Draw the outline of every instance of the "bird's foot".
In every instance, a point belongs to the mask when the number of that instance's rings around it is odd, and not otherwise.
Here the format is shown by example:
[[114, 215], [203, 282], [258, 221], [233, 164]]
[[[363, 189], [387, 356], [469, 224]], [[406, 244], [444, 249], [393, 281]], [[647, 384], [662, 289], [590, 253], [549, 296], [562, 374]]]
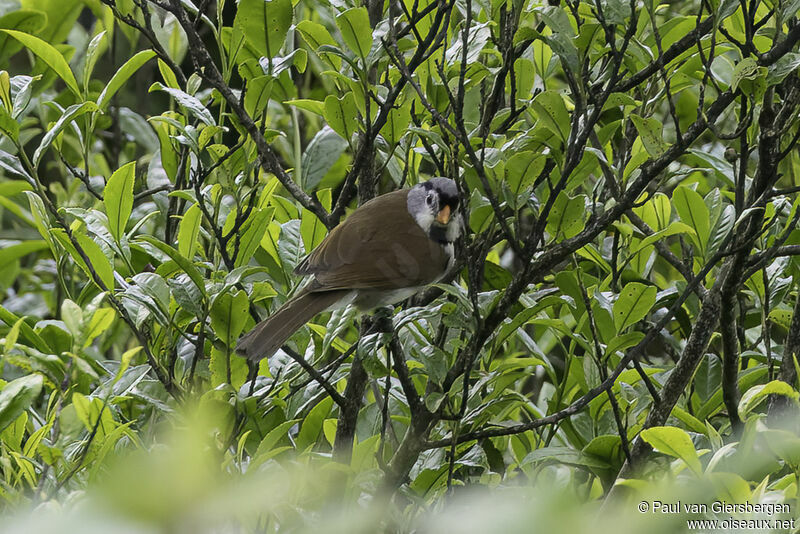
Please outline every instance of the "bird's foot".
[[389, 333], [393, 332], [393, 324], [392, 320], [394, 311], [394, 308], [389, 306], [385, 306], [376, 309], [372, 316], [374, 331], [382, 333]]

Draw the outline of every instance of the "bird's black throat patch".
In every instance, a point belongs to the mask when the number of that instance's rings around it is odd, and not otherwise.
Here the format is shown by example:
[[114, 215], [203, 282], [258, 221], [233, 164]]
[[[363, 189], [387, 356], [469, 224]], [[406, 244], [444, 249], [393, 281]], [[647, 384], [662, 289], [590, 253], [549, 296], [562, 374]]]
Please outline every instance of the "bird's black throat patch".
[[434, 241], [442, 245], [452, 244], [452, 241], [447, 240], [447, 227], [436, 224], [432, 224], [428, 233], [429, 237]]

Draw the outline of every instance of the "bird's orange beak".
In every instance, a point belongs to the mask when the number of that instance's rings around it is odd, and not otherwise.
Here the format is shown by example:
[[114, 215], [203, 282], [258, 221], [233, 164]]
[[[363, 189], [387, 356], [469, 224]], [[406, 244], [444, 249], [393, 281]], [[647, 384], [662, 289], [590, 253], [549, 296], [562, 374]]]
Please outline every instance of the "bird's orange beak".
[[448, 224], [451, 214], [451, 210], [449, 206], [445, 205], [439, 212], [436, 217], [436, 221], [444, 225]]

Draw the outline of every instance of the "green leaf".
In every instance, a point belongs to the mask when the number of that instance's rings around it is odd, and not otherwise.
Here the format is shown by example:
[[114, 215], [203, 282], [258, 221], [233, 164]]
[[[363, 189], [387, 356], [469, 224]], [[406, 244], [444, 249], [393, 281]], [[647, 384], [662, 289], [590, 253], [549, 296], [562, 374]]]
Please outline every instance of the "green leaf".
[[606, 347], [605, 354], [606, 356], [610, 356], [619, 351], [623, 351], [639, 343], [643, 339], [645, 334], [643, 332], [633, 331], [625, 334], [619, 335], [610, 340]]
[[709, 255], [717, 252], [720, 247], [728, 236], [734, 225], [736, 216], [734, 206], [730, 205], [725, 205], [715, 223], [710, 231], [707, 243], [707, 250]]
[[[723, 392], [721, 387], [716, 387], [711, 396], [696, 412], [695, 416], [702, 421], [710, 418], [723, 407]], [[740, 390], [746, 390], [756, 385], [764, 380], [767, 376], [768, 370], [765, 366], [751, 367], [746, 370], [740, 371], [738, 384]]]
[[[299, 422], [298, 418], [293, 420], [287, 421], [270, 430], [269, 432], [260, 443], [252, 460], [258, 465], [263, 461], [261, 457], [270, 453], [281, 439], [288, 439], [288, 434], [291, 428]], [[249, 470], [256, 466], [251, 463], [248, 467]]]
[[39, 37], [51, 43], [60, 43], [67, 39], [68, 35], [75, 25], [81, 11], [84, 7], [84, 2], [81, 0], [18, 0], [22, 7], [32, 7], [43, 12], [47, 15], [47, 24], [39, 31], [34, 33]]
[[337, 48], [338, 44], [333, 38], [328, 30], [320, 23], [308, 20], [303, 20], [296, 25], [296, 28], [310, 47], [329, 63], [337, 72], [341, 66], [341, 58], [334, 54], [329, 53], [325, 54], [319, 49], [324, 46], [331, 48]]
[[[87, 256], [99, 278], [109, 291], [115, 288], [113, 268], [109, 260], [105, 255], [99, 245], [91, 238], [85, 234], [75, 234], [76, 240]], [[91, 277], [85, 263], [82, 260], [78, 263], [86, 270], [87, 274]]]
[[304, 419], [299, 433], [295, 441], [299, 451], [305, 450], [315, 444], [322, 430], [323, 422], [330, 412], [333, 404], [333, 398], [326, 397], [315, 405]]
[[365, 7], [358, 7], [349, 9], [336, 16], [336, 24], [339, 29], [346, 44], [350, 49], [363, 59], [368, 55], [372, 45], [372, 31], [367, 10]]
[[695, 191], [686, 186], [680, 186], [674, 190], [672, 198], [673, 204], [681, 220], [688, 225], [694, 230], [696, 237], [690, 235], [701, 253], [705, 254], [706, 246], [710, 233], [710, 222], [709, 211], [702, 197]]
[[358, 112], [355, 102], [355, 98], [352, 92], [348, 92], [341, 99], [333, 95], [329, 95], [325, 100], [324, 118], [330, 127], [346, 140], [349, 140], [358, 127]]
[[559, 57], [562, 61], [564, 66], [573, 72], [578, 72], [580, 67], [580, 60], [578, 50], [575, 45], [575, 32], [565, 10], [561, 7], [557, 6], [546, 6], [536, 10], [541, 14], [543, 20], [552, 31], [552, 35], [548, 36], [547, 40], [551, 48]]
[[388, 114], [387, 121], [381, 129], [381, 133], [389, 144], [398, 144], [411, 123], [410, 107], [406, 104], [398, 108], [392, 108]]
[[245, 228], [239, 243], [239, 253], [235, 260], [235, 267], [239, 267], [246, 264], [256, 251], [262, 238], [266, 232], [268, 227], [274, 216], [274, 207], [261, 208], [262, 209], [251, 215]]
[[101, 335], [109, 329], [113, 323], [116, 317], [116, 312], [110, 308], [100, 308], [93, 314], [85, 331], [84, 348], [89, 346], [94, 339]]
[[783, 79], [800, 67], [800, 54], [790, 52], [783, 56], [774, 63], [774, 64], [769, 67], [766, 80], [769, 85], [777, 84], [783, 81]]
[[10, 113], [13, 107], [10, 90], [10, 77], [7, 71], [0, 71], [0, 104], [3, 104], [0, 108]]
[[24, 323], [24, 318], [19, 318], [13, 325], [9, 330], [5, 337], [4, 347], [3, 345], [4, 352], [9, 353], [13, 348], [17, 341], [19, 337], [19, 332], [21, 327]]
[[638, 132], [647, 153], [652, 157], [658, 157], [666, 151], [669, 145], [663, 139], [662, 133], [663, 131], [663, 125], [659, 120], [652, 118], [643, 118], [635, 114], [630, 114], [629, 116], [634, 124]]
[[324, 102], [315, 100], [305, 99], [295, 99], [282, 102], [286, 105], [290, 105], [316, 114], [322, 116], [324, 115]]
[[75, 118], [88, 112], [94, 112], [98, 110], [98, 106], [93, 102], [88, 101], [80, 104], [75, 104], [65, 109], [61, 116], [45, 135], [34, 153], [32, 160], [34, 165], [38, 166], [44, 154], [61, 131], [71, 123]]
[[532, 60], [525, 58], [520, 58], [514, 61], [514, 69], [516, 78], [515, 83], [516, 99], [527, 100], [532, 96], [531, 92], [535, 79], [535, 67]]
[[118, 169], [111, 175], [104, 189], [103, 200], [110, 231], [114, 238], [119, 241], [123, 234], [132, 211], [133, 201], [133, 189], [135, 178], [135, 162], [129, 162]]
[[661, 426], [647, 429], [642, 431], [640, 435], [642, 439], [648, 443], [657, 451], [683, 460], [692, 471], [698, 475], [702, 473], [700, 461], [696, 450], [688, 434], [683, 430], [676, 427]]
[[159, 82], [155, 82], [150, 87], [149, 91], [163, 91], [171, 95], [179, 105], [185, 108], [207, 125], [216, 125], [214, 117], [204, 105], [195, 97], [181, 90], [165, 86]]
[[159, 71], [164, 81], [168, 87], [179, 89], [180, 87], [179, 83], [175, 74], [171, 67], [165, 63], [162, 59], [158, 58], [157, 63]]
[[[38, 10], [24, 9], [20, 9], [6, 14], [0, 18], [0, 28], [17, 30], [26, 34], [37, 35], [47, 24], [47, 14]], [[9, 58], [22, 48], [22, 44], [12, 38], [8, 35], [0, 35], [0, 57]]]
[[686, 224], [677, 221], [672, 223], [664, 229], [654, 233], [639, 242], [638, 244], [631, 246], [630, 254], [635, 254], [663, 238], [678, 234], [690, 234], [695, 231]]
[[42, 388], [43, 378], [41, 374], [30, 374], [7, 383], [0, 391], [0, 431], [2, 431], [20, 416], [24, 411], [28, 409], [33, 402], [38, 396]]
[[546, 157], [541, 154], [529, 151], [516, 152], [506, 163], [504, 170], [506, 183], [512, 192], [519, 194], [533, 184], [535, 180], [544, 168], [546, 161]]
[[569, 135], [570, 127], [570, 117], [563, 100], [561, 94], [555, 91], [549, 90], [537, 95], [532, 102], [532, 107], [533, 111], [537, 117], [544, 125], [549, 130], [558, 137], [564, 143]]
[[302, 158], [302, 172], [301, 183], [304, 190], [314, 191], [339, 158], [349, 144], [329, 126], [325, 125], [321, 130], [317, 132], [304, 151]]
[[585, 198], [582, 194], [576, 197], [570, 197], [566, 192], [562, 191], [557, 197], [547, 218], [546, 230], [554, 239], [561, 235], [565, 238], [569, 238], [578, 234], [584, 228], [585, 204]]
[[669, 198], [661, 192], [657, 192], [642, 205], [633, 208], [633, 212], [638, 216], [655, 232], [661, 231], [666, 228], [670, 221], [672, 208]]
[[705, 434], [707, 430], [705, 425], [691, 414], [676, 405], [672, 411], [671, 415], [680, 421], [690, 430], [698, 433]]
[[230, 383], [232, 387], [238, 390], [247, 380], [248, 370], [247, 361], [243, 358], [233, 353], [232, 349], [228, 349], [222, 350], [214, 345], [211, 351], [209, 365], [209, 369], [211, 376], [211, 383], [212, 387], [216, 388], [221, 385]]
[[293, 19], [293, 9], [291, 0], [240, 0], [234, 22], [234, 27], [238, 28], [244, 35], [248, 43], [262, 56], [270, 58], [277, 56], [284, 43]]
[[754, 79], [758, 74], [758, 64], [755, 58], [748, 57], [737, 63], [734, 68], [731, 80], [731, 90], [735, 92], [739, 84], [745, 79]]
[[80, 393], [75, 392], [72, 397], [72, 403], [78, 418], [83, 424], [85, 429], [91, 432], [97, 429], [95, 438], [100, 442], [110, 433], [114, 430], [117, 425], [114, 419], [110, 409], [102, 399], [97, 397], [88, 397]]
[[247, 86], [247, 91], [245, 95], [245, 109], [251, 117], [260, 117], [265, 111], [269, 102], [270, 97], [273, 85], [273, 77], [269, 75], [258, 76], [248, 81]]
[[89, 81], [99, 56], [106, 44], [106, 31], [102, 31], [92, 39], [87, 47], [83, 72], [83, 80], [84, 92], [88, 92]]
[[0, 106], [0, 134], [5, 135], [11, 139], [12, 143], [17, 144], [19, 140], [19, 123], [11, 117], [11, 115], [4, 109], [6, 108]]
[[174, 147], [171, 135], [171, 126], [165, 122], [153, 121], [151, 123], [159, 141], [159, 153], [162, 166], [167, 176], [171, 182], [175, 182], [179, 163], [177, 153]]
[[301, 223], [300, 230], [306, 253], [310, 253], [324, 239], [327, 234], [327, 230], [324, 224], [309, 210], [303, 209], [301, 217]]
[[580, 70], [580, 60], [578, 51], [574, 44], [574, 39], [563, 33], [555, 33], [547, 38], [551, 48], [558, 56], [562, 60], [562, 64], [566, 69], [576, 72]]
[[213, 300], [210, 311], [211, 325], [220, 340], [224, 342], [228, 347], [233, 347], [244, 327], [248, 318], [249, 302], [246, 294], [243, 290], [239, 290], [234, 293], [226, 292], [219, 295]]
[[47, 242], [40, 240], [33, 240], [31, 241], [26, 241], [0, 249], [0, 266], [5, 266], [29, 254], [49, 248]]
[[552, 5], [536, 9], [541, 14], [542, 18], [547, 25], [553, 32], [562, 33], [573, 38], [575, 36], [575, 32], [566, 12], [562, 7]]
[[358, 473], [377, 468], [376, 461], [376, 455], [380, 440], [380, 434], [375, 434], [361, 441], [355, 440], [353, 444], [353, 451], [350, 464], [350, 467], [354, 473]]
[[80, 97], [80, 90], [76, 79], [63, 55], [58, 50], [48, 43], [39, 38], [29, 34], [14, 30], [0, 29], [0, 31], [12, 37], [21, 43], [52, 69], [64, 82], [67, 86], [76, 96]]
[[790, 384], [780, 380], [774, 380], [769, 383], [755, 386], [747, 390], [739, 402], [738, 409], [740, 417], [744, 418], [764, 400], [770, 395], [779, 395], [787, 397], [792, 400], [797, 404], [800, 397], [800, 392], [796, 391]]
[[19, 332], [26, 343], [32, 346], [42, 353], [49, 354], [53, 351], [46, 341], [41, 337], [24, 321], [20, 322], [21, 318], [0, 305], [0, 320], [10, 327], [17, 328], [18, 325]]
[[522, 466], [544, 460], [554, 460], [559, 463], [604, 469], [608, 469], [610, 466], [607, 462], [590, 454], [586, 454], [579, 450], [568, 447], [558, 446], [550, 446], [537, 449], [527, 454], [520, 464]]
[[178, 252], [185, 258], [191, 261], [194, 257], [194, 253], [198, 243], [199, 231], [202, 218], [202, 213], [198, 204], [193, 204], [184, 214], [179, 225], [178, 232]]
[[159, 273], [143, 272], [133, 276], [131, 280], [137, 290], [134, 294], [145, 304], [156, 312], [166, 316], [170, 303], [170, 292], [169, 287], [163, 277]]
[[786, 331], [790, 329], [793, 316], [793, 312], [791, 310], [781, 309], [774, 309], [769, 312], [768, 319], [772, 323], [778, 325]]
[[97, 106], [104, 111], [107, 107], [113, 97], [132, 75], [156, 54], [153, 50], [145, 50], [137, 53], [124, 63], [111, 78], [97, 99]]
[[49, 231], [69, 253], [75, 262], [85, 273], [90, 280], [96, 282], [92, 273], [94, 272], [105, 287], [100, 289], [107, 290], [113, 290], [114, 286], [114, 276], [113, 269], [109, 261], [97, 243], [86, 235], [81, 233], [73, 232], [73, 237], [85, 254], [89, 261], [88, 265], [83, 257], [78, 251], [64, 230], [60, 228], [54, 228]]
[[721, 366], [719, 357], [712, 354], [707, 354], [701, 360], [695, 372], [693, 384], [694, 384], [694, 391], [701, 401], [705, 402], [712, 396], [715, 391], [720, 389], [721, 383]]
[[625, 285], [613, 306], [614, 324], [618, 332], [637, 322], [643, 318], [648, 314], [655, 303], [657, 291], [656, 287], [636, 282], [632, 282]]
[[143, 235], [137, 238], [152, 246], [168, 256], [180, 266], [183, 271], [188, 275], [202, 294], [205, 294], [205, 286], [204, 279], [195, 265], [184, 257], [176, 250], [172, 247], [151, 236]]
[[296, 26], [296, 30], [299, 31], [308, 44], [315, 50], [324, 45], [336, 46], [337, 42], [333, 38], [328, 30], [320, 23], [309, 20], [301, 20]]

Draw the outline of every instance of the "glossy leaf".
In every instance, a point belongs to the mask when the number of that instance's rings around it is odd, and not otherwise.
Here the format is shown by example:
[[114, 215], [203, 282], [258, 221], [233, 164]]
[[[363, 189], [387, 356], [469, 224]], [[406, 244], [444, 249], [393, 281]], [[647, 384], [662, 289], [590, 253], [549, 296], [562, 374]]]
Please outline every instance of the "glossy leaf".
[[673, 204], [682, 221], [693, 229], [695, 233], [693, 240], [698, 247], [701, 253], [705, 253], [710, 231], [709, 211], [702, 197], [695, 191], [685, 186], [680, 186], [672, 193]]
[[239, 2], [234, 24], [244, 35], [249, 45], [253, 47], [260, 55], [270, 58], [277, 56], [285, 40], [293, 19], [292, 0], [243, 0]]
[[632, 282], [625, 285], [620, 294], [613, 307], [614, 324], [618, 333], [642, 319], [648, 314], [655, 303], [657, 290], [655, 286], [650, 286], [636, 282]]
[[87, 113], [94, 112], [99, 109], [95, 103], [91, 102], [84, 102], [81, 104], [75, 104], [65, 109], [61, 116], [42, 139], [32, 158], [34, 165], [38, 165], [45, 153], [50, 147], [58, 135], [74, 120], [78, 117]]
[[111, 233], [118, 242], [123, 235], [131, 213], [133, 204], [133, 189], [135, 178], [135, 162], [130, 162], [116, 170], [109, 179], [103, 192], [105, 209]]
[[692, 471], [696, 474], [701, 473], [701, 467], [697, 452], [688, 434], [680, 428], [663, 426], [646, 429], [641, 432], [642, 439], [651, 445], [656, 450], [663, 453], [683, 460]]
[[0, 391], [0, 431], [2, 431], [26, 410], [38, 396], [42, 388], [43, 380], [42, 376], [37, 374], [31, 374], [12, 381], [4, 385]]
[[364, 6], [348, 9], [336, 16], [336, 23], [347, 46], [360, 57], [364, 59], [368, 54], [372, 45], [372, 31], [367, 10]]
[[15, 30], [9, 30], [0, 28], [0, 32], [4, 33], [12, 37], [21, 43], [50, 67], [64, 82], [71, 91], [78, 97], [80, 93], [77, 81], [68, 64], [61, 53], [50, 44], [40, 38]]
[[150, 50], [144, 50], [135, 54], [122, 65], [112, 77], [97, 99], [97, 105], [101, 110], [105, 110], [113, 97], [134, 73], [140, 69], [146, 62], [156, 55], [154, 51]]

